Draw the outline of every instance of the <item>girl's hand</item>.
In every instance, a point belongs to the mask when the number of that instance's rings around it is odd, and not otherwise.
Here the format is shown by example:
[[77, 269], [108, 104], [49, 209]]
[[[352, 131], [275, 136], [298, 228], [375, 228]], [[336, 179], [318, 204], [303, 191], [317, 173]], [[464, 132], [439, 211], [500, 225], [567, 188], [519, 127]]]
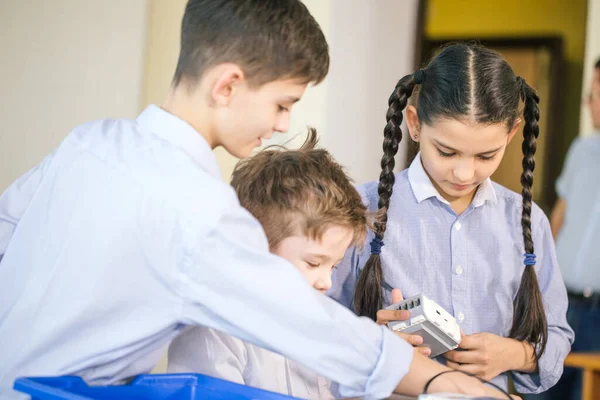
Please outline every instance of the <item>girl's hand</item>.
[[506, 351], [513, 346], [512, 339], [502, 337], [489, 333], [479, 333], [470, 335], [464, 335], [459, 347], [463, 351], [453, 350], [443, 354], [447, 360], [447, 366], [456, 370], [461, 371], [475, 375], [487, 381], [497, 376], [506, 371], [514, 369], [512, 363], [510, 352]]
[[[377, 324], [384, 325], [391, 321], [402, 321], [410, 319], [410, 312], [406, 310], [387, 310], [379, 310], [377, 314]], [[418, 335], [414, 335], [403, 333], [399, 331], [395, 331], [395, 333], [410, 344], [416, 347], [419, 352], [426, 356], [431, 355], [431, 350], [427, 347], [419, 347], [423, 342], [423, 338]], [[392, 304], [395, 304], [403, 300], [402, 292], [398, 289], [393, 289], [392, 294]]]

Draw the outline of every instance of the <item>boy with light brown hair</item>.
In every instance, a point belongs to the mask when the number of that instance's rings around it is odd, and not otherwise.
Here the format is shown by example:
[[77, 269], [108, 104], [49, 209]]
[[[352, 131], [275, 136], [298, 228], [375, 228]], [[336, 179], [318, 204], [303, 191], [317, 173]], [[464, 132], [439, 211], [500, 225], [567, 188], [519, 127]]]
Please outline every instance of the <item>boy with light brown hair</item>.
[[[299, 150], [286, 150], [281, 147], [271, 147], [238, 164], [233, 174], [232, 184], [243, 206], [260, 222], [265, 231], [271, 252], [289, 261], [315, 290], [324, 293], [330, 288], [332, 271], [341, 260], [349, 246], [362, 245], [366, 234], [367, 221], [366, 208], [359, 194], [340, 166], [326, 150], [316, 148], [318, 134], [312, 128], [304, 145]], [[174, 339], [169, 349], [169, 372], [195, 372], [301, 398], [327, 399], [332, 397], [328, 380], [277, 353], [241, 340], [220, 331], [205, 327], [194, 327]], [[286, 298], [284, 302], [303, 302], [298, 298]]]

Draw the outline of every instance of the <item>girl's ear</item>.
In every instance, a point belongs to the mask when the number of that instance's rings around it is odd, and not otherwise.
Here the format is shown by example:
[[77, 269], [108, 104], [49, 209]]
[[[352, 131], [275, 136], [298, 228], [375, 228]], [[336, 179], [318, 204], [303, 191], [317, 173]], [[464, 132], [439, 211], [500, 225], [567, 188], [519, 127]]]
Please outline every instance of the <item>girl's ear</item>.
[[420, 122], [418, 117], [416, 108], [412, 105], [408, 105], [406, 109], [406, 118], [410, 136], [415, 142], [419, 142]]
[[517, 118], [511, 130], [508, 135], [507, 141], [507, 145], [509, 144], [519, 129], [522, 123], [522, 118]]

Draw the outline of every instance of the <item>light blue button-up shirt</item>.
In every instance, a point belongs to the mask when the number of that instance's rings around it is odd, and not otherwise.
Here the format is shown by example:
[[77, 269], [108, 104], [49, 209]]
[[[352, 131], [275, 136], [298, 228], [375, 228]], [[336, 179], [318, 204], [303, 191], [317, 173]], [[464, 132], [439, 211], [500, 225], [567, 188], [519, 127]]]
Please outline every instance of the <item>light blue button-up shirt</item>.
[[561, 175], [556, 184], [557, 192], [561, 198], [566, 201], [566, 207], [563, 225], [557, 238], [556, 245], [557, 255], [567, 287], [574, 291], [582, 292], [589, 288], [595, 292], [600, 292], [600, 224], [600, 132], [592, 136], [577, 138], [571, 146]]
[[[391, 305], [391, 288], [400, 288], [405, 298], [422, 293], [432, 298], [455, 317], [466, 334], [486, 332], [508, 337], [513, 316], [513, 302], [519, 287], [524, 267], [524, 248], [521, 231], [521, 196], [489, 180], [482, 182], [469, 208], [458, 216], [435, 188], [424, 170], [418, 156], [408, 169], [397, 174], [388, 214], [387, 228], [381, 253], [384, 277], [384, 306]], [[542, 293], [549, 327], [548, 345], [539, 363], [539, 374], [513, 373], [516, 388], [520, 393], [538, 392], [547, 389], [556, 383], [562, 373], [562, 365], [573, 340], [573, 333], [566, 321], [567, 299], [565, 288], [557, 262], [548, 220], [538, 206], [534, 205], [532, 213], [532, 230], [537, 261], [536, 270]], [[370, 254], [370, 249], [368, 245], [363, 251], [349, 251], [344, 260], [334, 272], [333, 287], [329, 294], [346, 306], [351, 307], [354, 289], [358, 276]], [[377, 182], [371, 182], [358, 188], [372, 211], [377, 210]], [[493, 381], [506, 388], [507, 376], [503, 373]]]
[[6, 392], [17, 376], [77, 374], [92, 384], [109, 384], [151, 370], [172, 338], [187, 324], [198, 324], [225, 331], [242, 339], [280, 353], [339, 383], [342, 396], [387, 397], [408, 370], [414, 350], [387, 330], [363, 318], [356, 318], [351, 312], [309, 286], [294, 266], [269, 253], [267, 240], [258, 222], [240, 205], [233, 189], [221, 180], [217, 162], [208, 144], [189, 124], [152, 105], [135, 120], [107, 120], [88, 123], [74, 130], [52, 155], [9, 188], [0, 198], [0, 327], [0, 387]]

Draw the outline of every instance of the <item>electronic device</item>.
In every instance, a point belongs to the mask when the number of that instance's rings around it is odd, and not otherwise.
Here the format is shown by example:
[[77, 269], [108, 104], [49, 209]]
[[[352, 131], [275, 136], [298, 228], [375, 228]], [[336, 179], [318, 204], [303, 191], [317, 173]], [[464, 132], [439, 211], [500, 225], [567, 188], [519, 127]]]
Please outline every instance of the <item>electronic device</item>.
[[427, 347], [431, 349], [431, 358], [435, 357], [446, 352], [457, 348], [461, 340], [461, 331], [459, 326], [454, 317], [446, 311], [434, 301], [421, 294], [419, 294], [387, 307], [388, 310], [408, 310], [411, 314], [410, 320], [402, 321], [393, 321], [388, 323], [388, 327], [394, 331], [399, 331], [407, 334], [420, 335], [423, 339], [422, 347]]

